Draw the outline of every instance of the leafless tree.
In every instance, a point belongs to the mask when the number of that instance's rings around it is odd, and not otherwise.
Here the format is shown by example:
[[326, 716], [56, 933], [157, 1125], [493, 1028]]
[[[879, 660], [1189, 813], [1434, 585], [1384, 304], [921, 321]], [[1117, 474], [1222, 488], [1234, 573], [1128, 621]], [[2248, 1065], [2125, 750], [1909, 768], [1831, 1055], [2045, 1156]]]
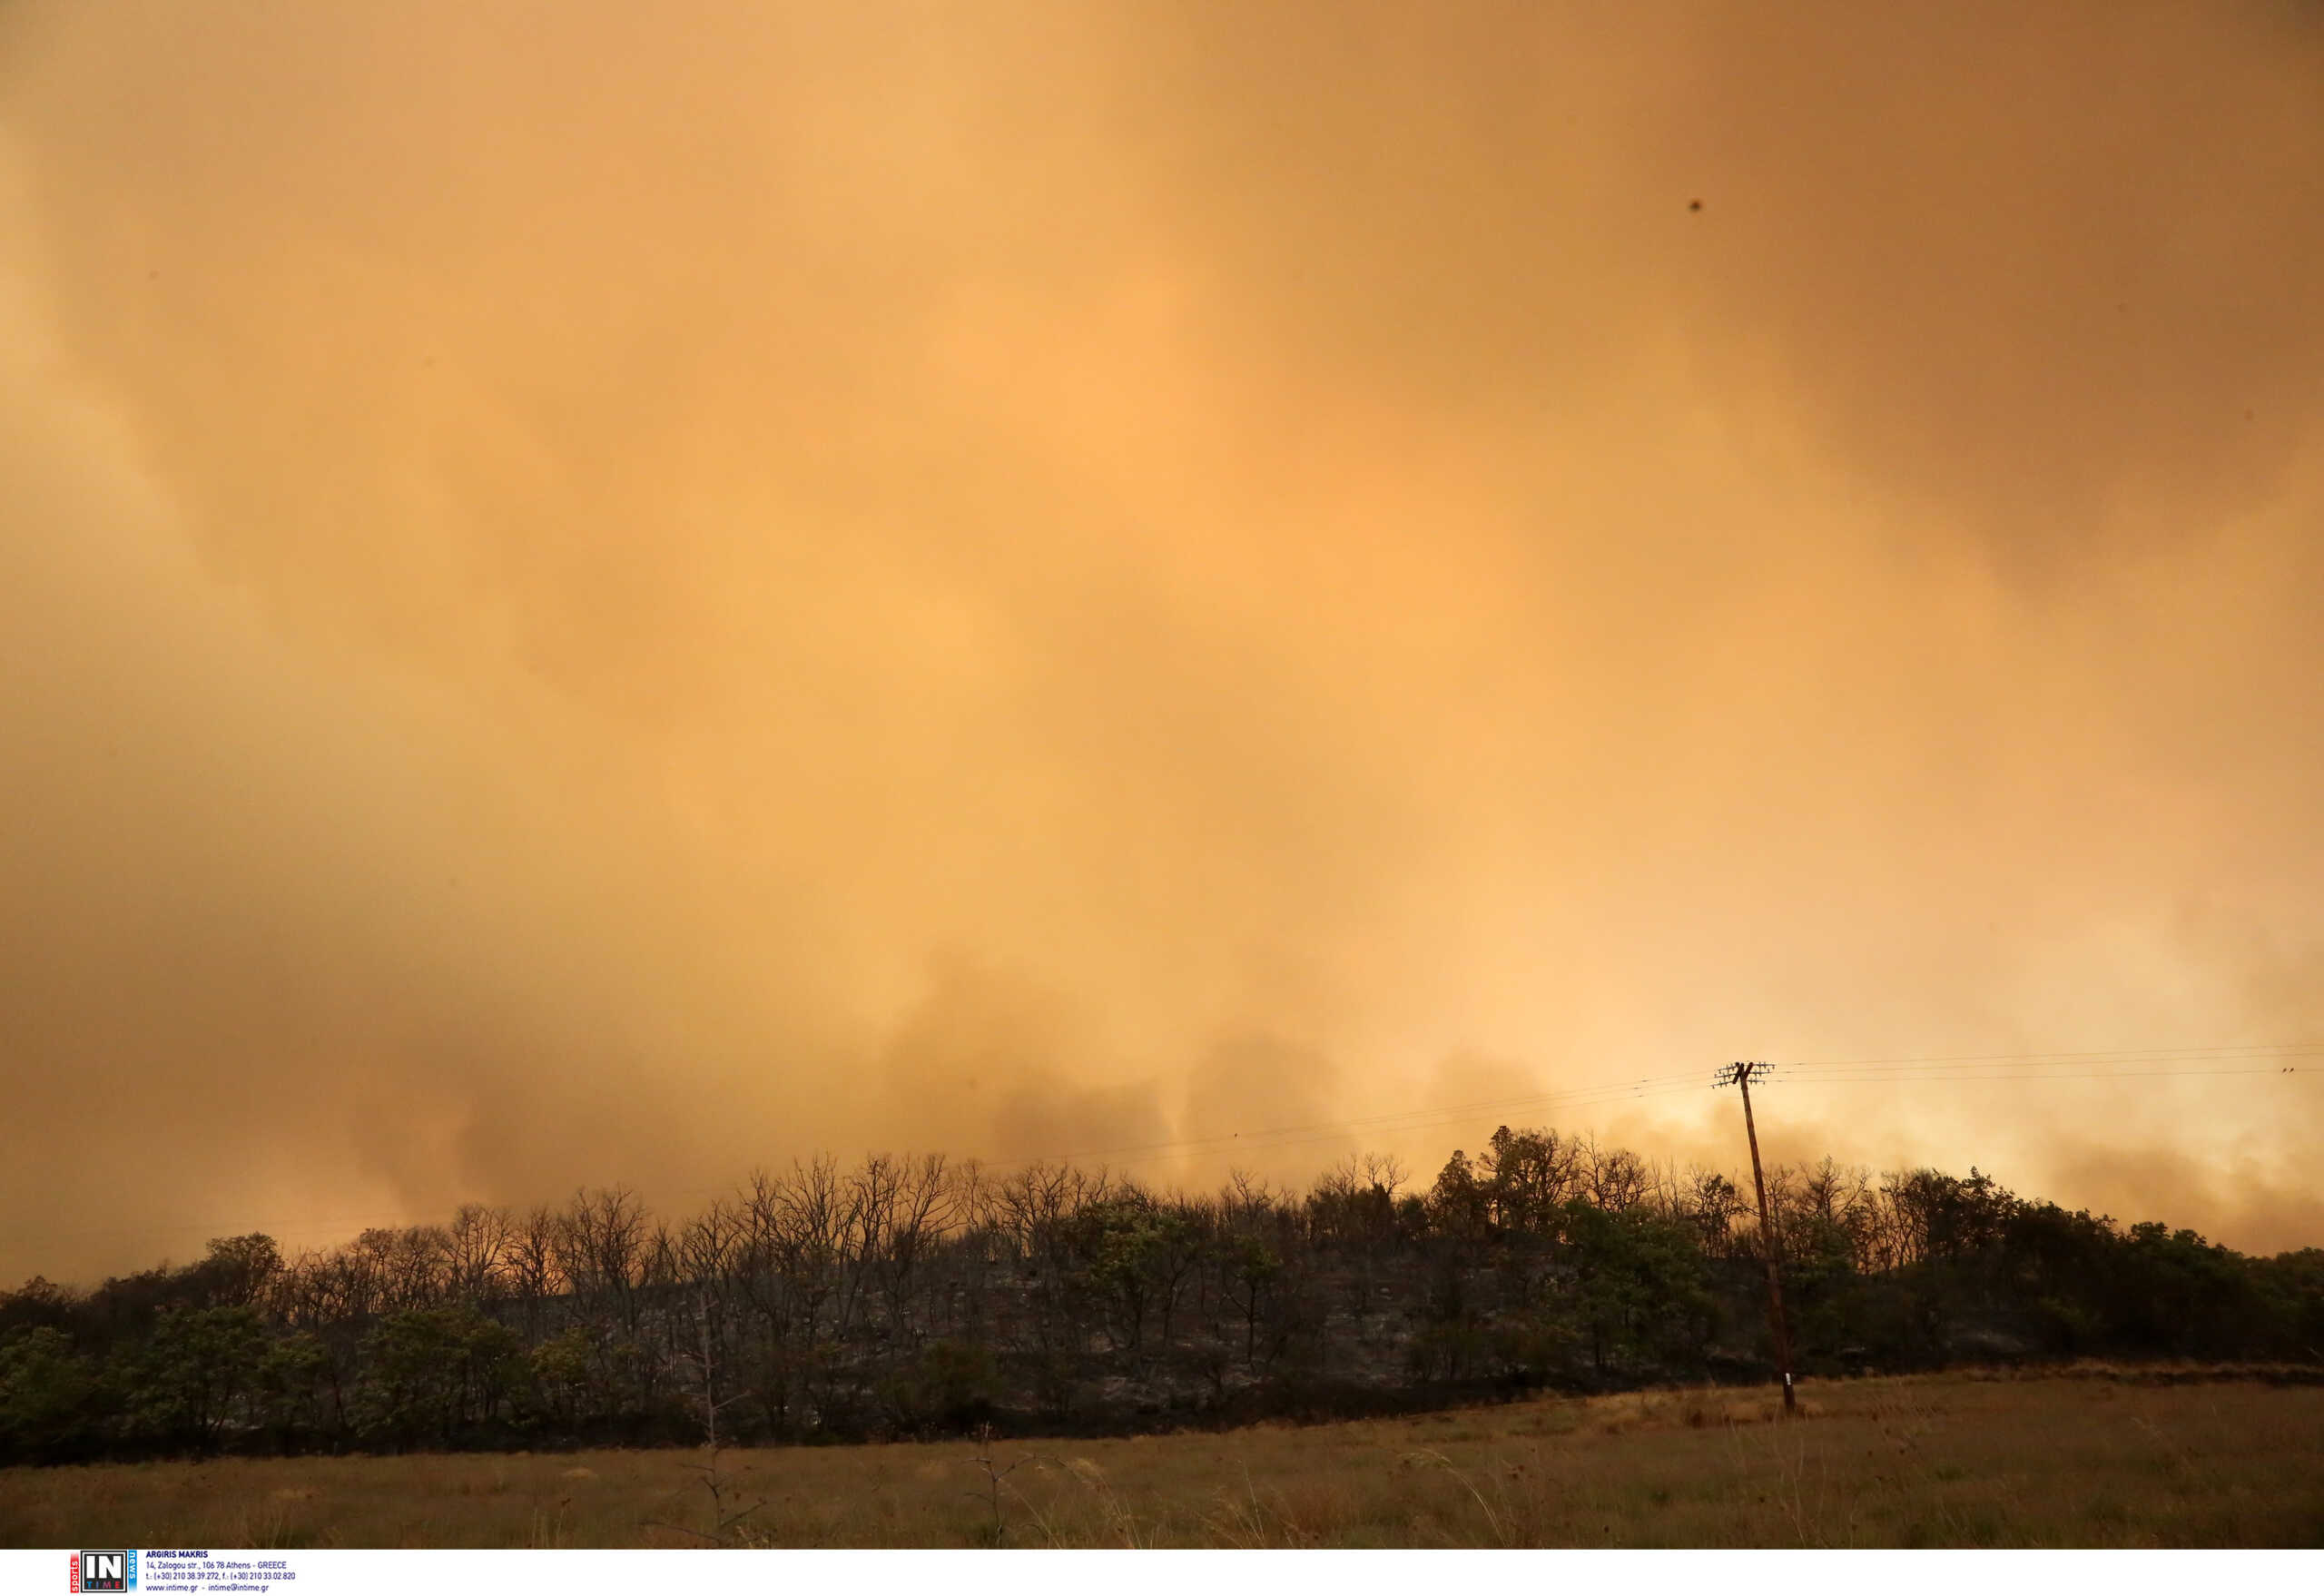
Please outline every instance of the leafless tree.
[[544, 1317], [550, 1299], [566, 1288], [559, 1267], [558, 1219], [546, 1206], [535, 1206], [519, 1220], [513, 1221], [504, 1250], [506, 1267], [524, 1312], [527, 1339], [537, 1341], [544, 1333]]
[[508, 1286], [515, 1223], [506, 1209], [468, 1203], [458, 1209], [451, 1224], [441, 1230], [442, 1265], [449, 1294], [456, 1299], [483, 1307], [501, 1300]]

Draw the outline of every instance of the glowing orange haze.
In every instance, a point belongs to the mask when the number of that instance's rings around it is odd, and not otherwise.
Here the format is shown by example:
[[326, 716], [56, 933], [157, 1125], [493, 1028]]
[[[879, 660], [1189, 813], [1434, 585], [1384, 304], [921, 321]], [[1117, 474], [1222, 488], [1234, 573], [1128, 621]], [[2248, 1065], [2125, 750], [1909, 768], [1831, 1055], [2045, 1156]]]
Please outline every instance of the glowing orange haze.
[[[1004, 1159], [1361, 1118], [1730, 1059], [2217, 1044], [2324, 1037], [2324, 16], [2312, 6], [1964, 5], [77, 5], [0, 11], [0, 1277], [122, 1269], [251, 1227], [318, 1245], [371, 1223], [625, 1180], [671, 1206], [812, 1148], [930, 1147]], [[2324, 1089], [2313, 1076], [1786, 1089], [1767, 1106], [1778, 1155], [1983, 1165], [2019, 1187], [2267, 1248], [2324, 1241], [2314, 1167]], [[1691, 1091], [1577, 1113], [1486, 1113], [1241, 1160], [1302, 1176], [1361, 1140], [1429, 1168], [1504, 1118], [1551, 1118], [1675, 1157], [1740, 1158], [1731, 1102]], [[1207, 1182], [1231, 1157], [1205, 1150], [1137, 1172]]]

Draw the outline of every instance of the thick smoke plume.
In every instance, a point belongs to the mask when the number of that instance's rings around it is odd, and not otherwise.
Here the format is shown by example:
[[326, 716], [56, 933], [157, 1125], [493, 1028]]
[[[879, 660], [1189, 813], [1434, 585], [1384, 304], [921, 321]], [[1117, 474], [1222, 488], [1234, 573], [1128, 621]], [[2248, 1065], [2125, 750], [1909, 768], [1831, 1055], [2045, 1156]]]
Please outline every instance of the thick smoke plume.
[[[617, 1179], [674, 1205], [815, 1147], [921, 1146], [1000, 1159], [1111, 1151], [1157, 1177], [1208, 1181], [1239, 1160], [1289, 1177], [1362, 1144], [1431, 1167], [1506, 1117], [1615, 1125], [1615, 1112], [1462, 1106], [1746, 1057], [1871, 1057], [2324, 1039], [2324, 24], [2313, 5], [19, 5], [0, 11], [0, 1275], [91, 1276], [259, 1227], [291, 1244]], [[2322, 1241], [2311, 1173], [2324, 1107], [2314, 1076], [1799, 1089], [1768, 1113], [1844, 1159], [1979, 1164], [2060, 1200], [2199, 1221], [2248, 1247]], [[1633, 1141], [1734, 1163], [1732, 1106], [1704, 1090], [1619, 1106]], [[1246, 1158], [1237, 1136], [1292, 1126], [1316, 1138]]]

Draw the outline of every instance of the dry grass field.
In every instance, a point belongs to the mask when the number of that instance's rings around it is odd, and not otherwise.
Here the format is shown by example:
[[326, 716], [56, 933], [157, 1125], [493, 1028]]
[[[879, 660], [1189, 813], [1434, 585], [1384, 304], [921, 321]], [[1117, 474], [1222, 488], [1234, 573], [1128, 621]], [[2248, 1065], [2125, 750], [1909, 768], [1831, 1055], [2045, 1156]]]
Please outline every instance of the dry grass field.
[[[1804, 1421], [1779, 1424], [1770, 1396], [1729, 1391], [1662, 1391], [1582, 1400], [1554, 1398], [1404, 1419], [1108, 1440], [993, 1442], [990, 1471], [966, 1442], [728, 1452], [718, 1462], [729, 1509], [764, 1502], [726, 1535], [730, 1544], [848, 1547], [1047, 1546], [2189, 1547], [2324, 1545], [2324, 1388], [2181, 1372], [2088, 1368], [2035, 1377], [1956, 1374], [1825, 1383], [1803, 1388]], [[696, 1455], [667, 1451], [224, 1461], [0, 1472], [0, 1542], [17, 1546], [103, 1544], [243, 1547], [676, 1546], [704, 1544], [715, 1526]]]

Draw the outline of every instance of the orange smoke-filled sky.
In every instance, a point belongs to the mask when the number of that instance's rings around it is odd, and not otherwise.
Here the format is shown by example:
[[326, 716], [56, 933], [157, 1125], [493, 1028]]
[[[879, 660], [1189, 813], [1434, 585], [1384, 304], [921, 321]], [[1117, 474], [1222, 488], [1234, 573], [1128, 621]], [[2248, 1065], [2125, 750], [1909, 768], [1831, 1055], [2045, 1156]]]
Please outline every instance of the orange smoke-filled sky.
[[[674, 1208], [794, 1153], [888, 1145], [1021, 1159], [1441, 1108], [1433, 1124], [1349, 1130], [1250, 1158], [1287, 1177], [1366, 1144], [1429, 1168], [1504, 1118], [1550, 1120], [1675, 1158], [1738, 1160], [1733, 1102], [1702, 1090], [1531, 1114], [1459, 1106], [1726, 1061], [2324, 1040], [2324, 11], [2314, 5], [867, 5], [14, 4], [0, 21], [0, 1273], [91, 1278], [251, 1227], [318, 1246], [373, 1224], [625, 1180]], [[1984, 1167], [2020, 1187], [2268, 1249], [2324, 1241], [2312, 1074], [1781, 1087], [1766, 1111], [1778, 1155]], [[1207, 1182], [1233, 1153], [1149, 1155], [1137, 1174]]]

